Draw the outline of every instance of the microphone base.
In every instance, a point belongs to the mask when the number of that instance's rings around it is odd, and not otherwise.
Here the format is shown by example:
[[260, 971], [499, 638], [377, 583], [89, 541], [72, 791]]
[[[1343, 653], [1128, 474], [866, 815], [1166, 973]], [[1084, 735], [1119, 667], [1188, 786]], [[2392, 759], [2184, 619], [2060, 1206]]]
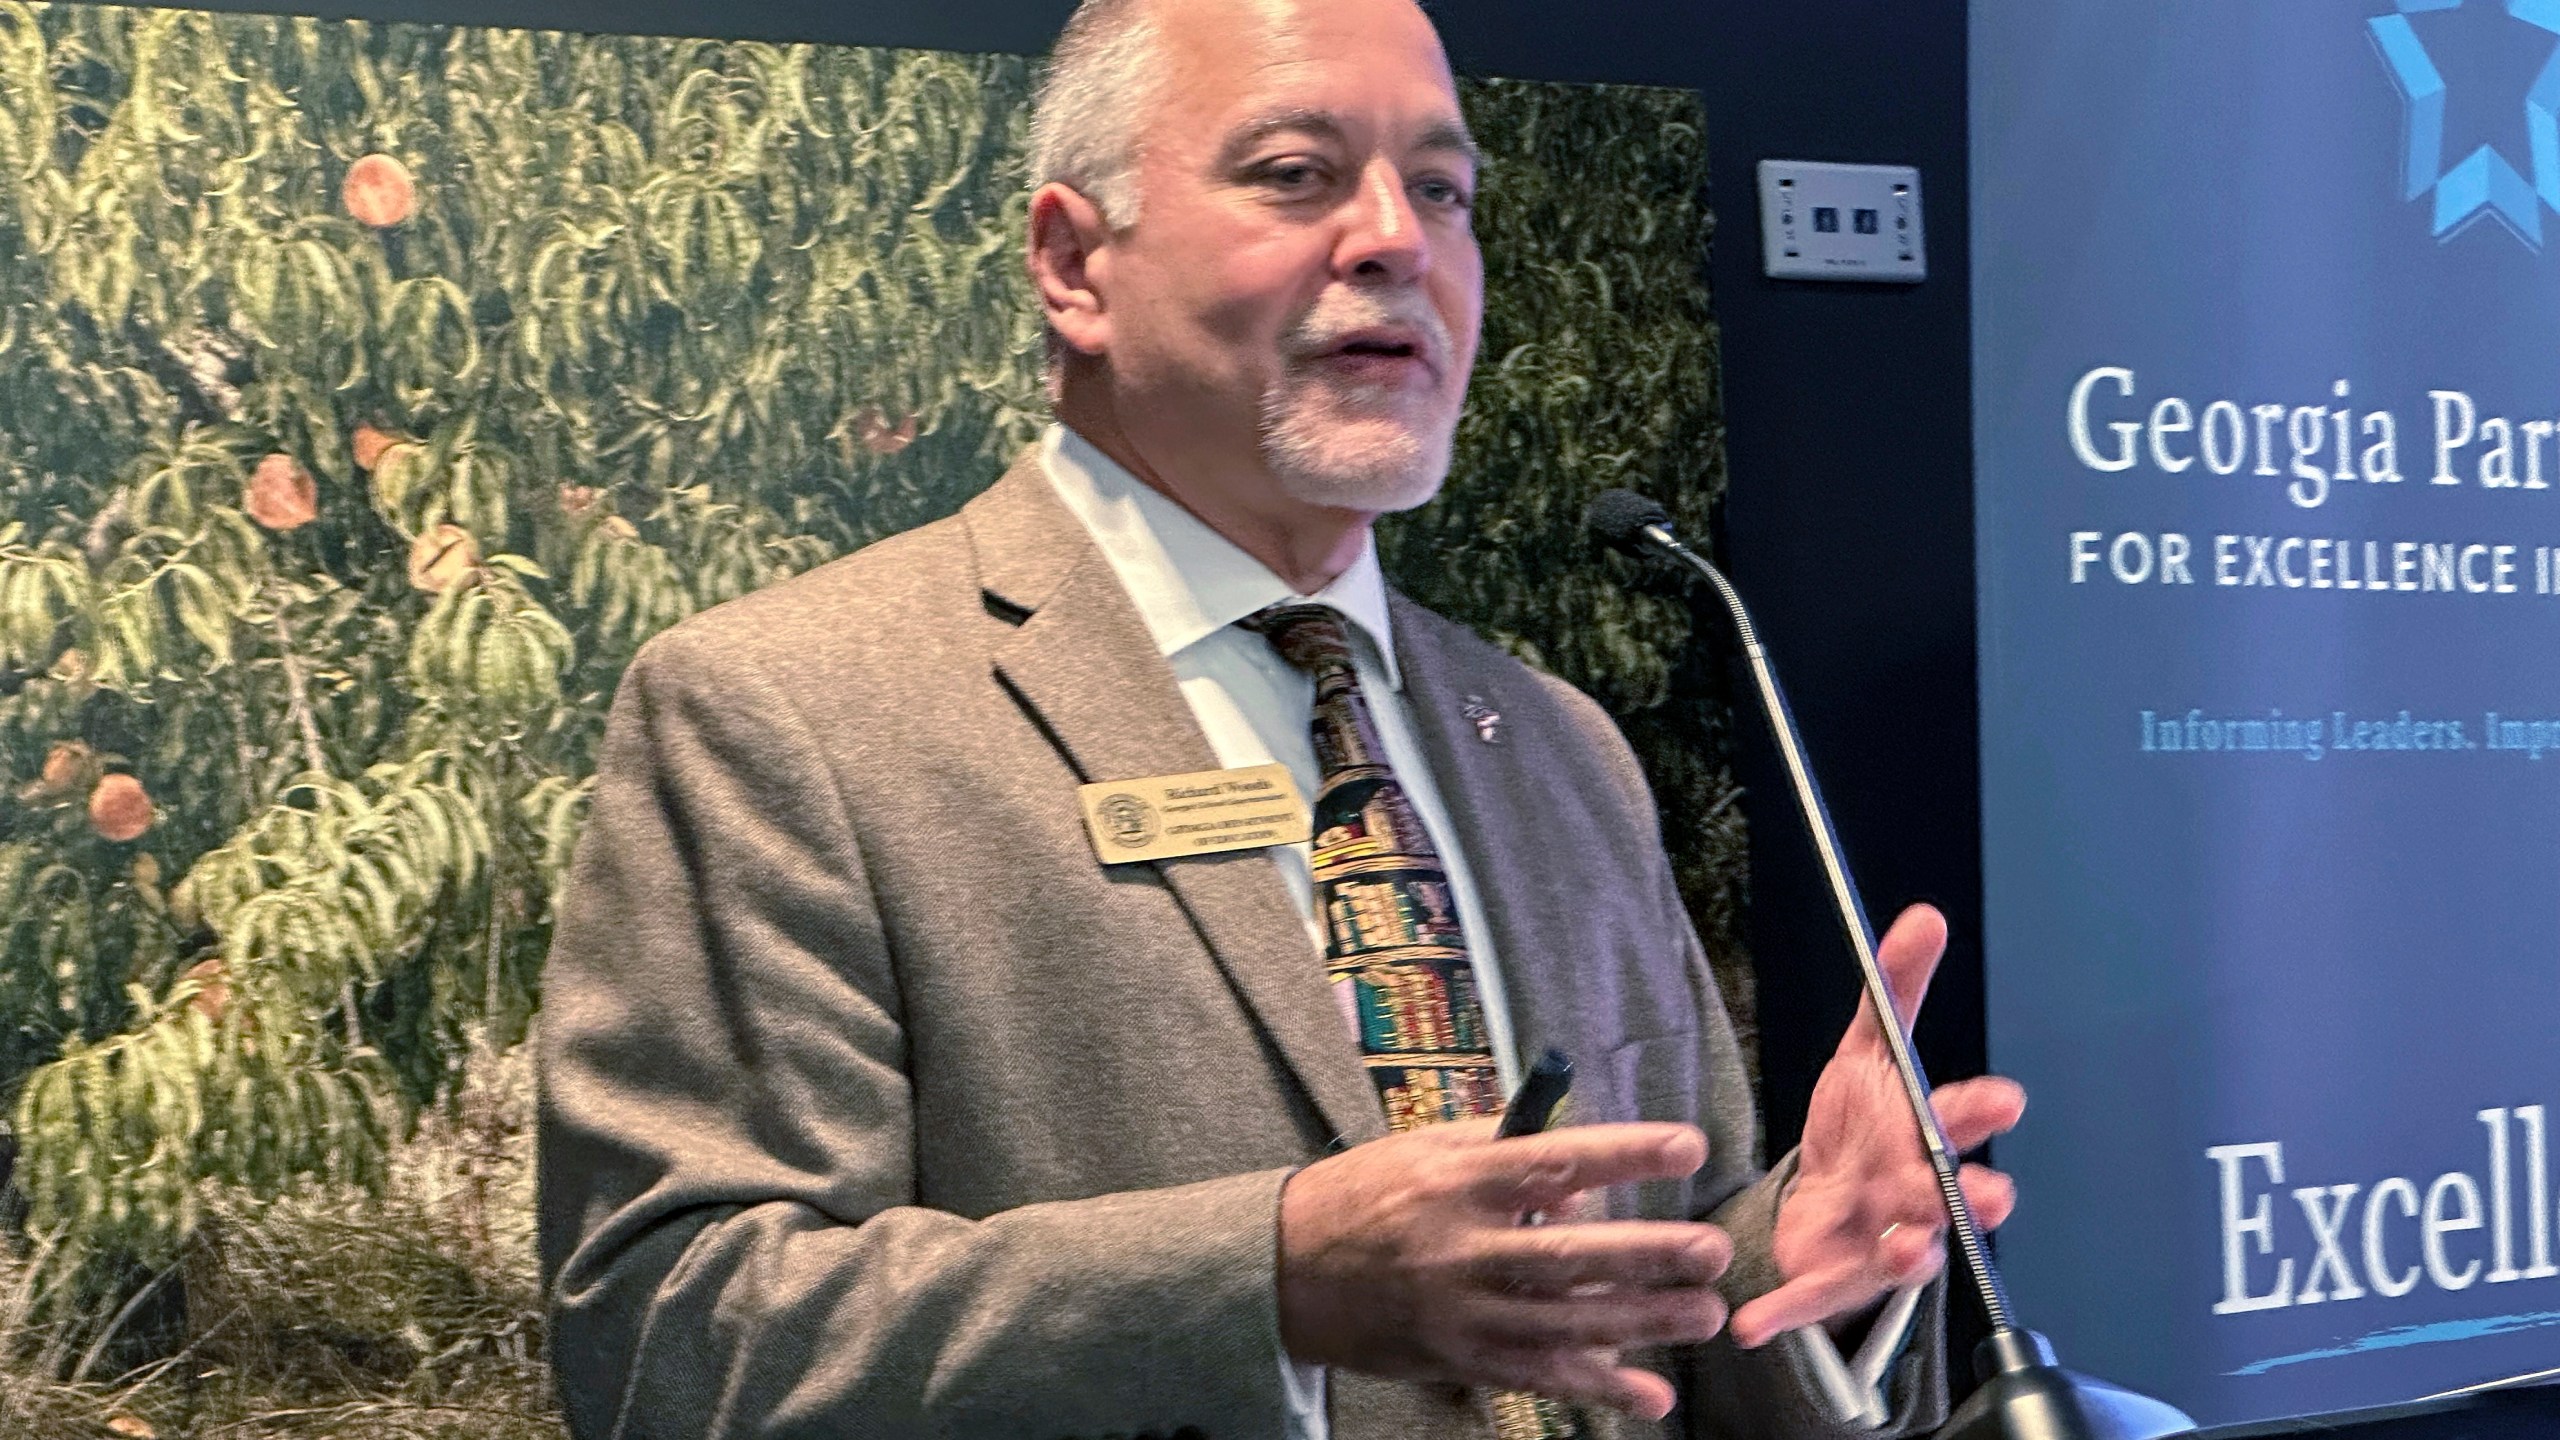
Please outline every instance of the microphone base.
[[2193, 1419], [2164, 1402], [2059, 1367], [2049, 1344], [2035, 1332], [2014, 1329], [1996, 1332], [1978, 1347], [1974, 1361], [1984, 1381], [1936, 1433], [1935, 1440], [2153, 1440], [2194, 1433]]

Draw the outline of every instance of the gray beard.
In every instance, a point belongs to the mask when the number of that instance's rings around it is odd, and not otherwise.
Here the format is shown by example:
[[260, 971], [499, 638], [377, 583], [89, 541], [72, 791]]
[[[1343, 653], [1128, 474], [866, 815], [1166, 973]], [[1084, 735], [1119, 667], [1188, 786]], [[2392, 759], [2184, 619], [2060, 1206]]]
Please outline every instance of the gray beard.
[[1264, 460], [1285, 495], [1303, 504], [1382, 513], [1407, 511], [1432, 500], [1445, 480], [1452, 460], [1454, 425], [1415, 424], [1387, 413], [1341, 415], [1315, 387], [1291, 384], [1264, 398], [1259, 431]]

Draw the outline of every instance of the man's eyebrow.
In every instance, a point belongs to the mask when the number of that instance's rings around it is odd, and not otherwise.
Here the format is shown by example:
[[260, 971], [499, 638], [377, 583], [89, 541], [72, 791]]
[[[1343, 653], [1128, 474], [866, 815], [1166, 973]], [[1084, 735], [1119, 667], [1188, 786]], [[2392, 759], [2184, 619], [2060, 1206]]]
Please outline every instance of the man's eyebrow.
[[1461, 121], [1443, 121], [1428, 128], [1421, 137], [1418, 145], [1419, 149], [1454, 152], [1461, 156], [1471, 165], [1482, 165], [1483, 151]]
[[[1241, 162], [1250, 151], [1276, 134], [1294, 132], [1340, 144], [1348, 133], [1338, 118], [1328, 111], [1304, 106], [1273, 112], [1250, 121], [1235, 131], [1219, 150], [1217, 164], [1223, 170]], [[1451, 119], [1432, 123], [1420, 136], [1416, 147], [1423, 150], [1454, 152], [1472, 164], [1481, 163], [1482, 151], [1460, 120]]]
[[1249, 121], [1232, 133], [1218, 153], [1218, 166], [1223, 169], [1241, 162], [1249, 152], [1276, 134], [1297, 132], [1338, 143], [1345, 138], [1344, 126], [1329, 112], [1313, 108], [1297, 107], [1268, 113]]

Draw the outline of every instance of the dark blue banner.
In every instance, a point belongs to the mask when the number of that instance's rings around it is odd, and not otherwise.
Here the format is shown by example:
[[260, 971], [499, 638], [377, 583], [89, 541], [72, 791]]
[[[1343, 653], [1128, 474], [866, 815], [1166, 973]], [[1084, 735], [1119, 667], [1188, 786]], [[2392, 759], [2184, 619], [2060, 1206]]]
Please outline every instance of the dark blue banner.
[[2164, 1396], [2208, 1423], [2388, 1402], [2560, 1361], [2560, 565], [2560, 0], [1973, 0], [1972, 111], [1988, 973], [1992, 1062], [2030, 1087], [2029, 1119], [1999, 1155], [2024, 1188], [2001, 1248], [2022, 1313], [2077, 1367]]

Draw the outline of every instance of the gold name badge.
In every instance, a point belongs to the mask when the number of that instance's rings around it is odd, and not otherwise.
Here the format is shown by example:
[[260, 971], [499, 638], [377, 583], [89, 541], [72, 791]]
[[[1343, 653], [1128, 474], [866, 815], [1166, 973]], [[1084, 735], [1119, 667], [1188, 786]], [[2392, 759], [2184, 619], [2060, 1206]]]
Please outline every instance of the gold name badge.
[[1111, 865], [1297, 843], [1311, 838], [1311, 819], [1286, 766], [1276, 763], [1254, 767], [1083, 785], [1078, 792], [1093, 843], [1102, 862]]

